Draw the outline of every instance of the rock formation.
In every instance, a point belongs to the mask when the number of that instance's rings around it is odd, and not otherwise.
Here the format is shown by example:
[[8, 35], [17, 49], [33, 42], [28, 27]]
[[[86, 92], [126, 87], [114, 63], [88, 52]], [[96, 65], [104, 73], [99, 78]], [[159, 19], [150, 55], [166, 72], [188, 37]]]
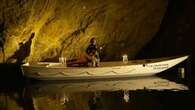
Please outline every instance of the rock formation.
[[[21, 51], [20, 44], [25, 44], [31, 41], [31, 45], [28, 47], [29, 53], [24, 52], [21, 59], [26, 62], [31, 61], [38, 61], [53, 60], [57, 61], [59, 56], [64, 56], [70, 59], [79, 56], [81, 52], [85, 51], [88, 42], [94, 35], [97, 39], [98, 45], [103, 47], [102, 54], [102, 58], [106, 60], [121, 60], [121, 55], [127, 53], [129, 58], [133, 58], [140, 50], [143, 46], [149, 42], [158, 30], [167, 7], [167, 0], [96, 0], [8, 0], [2, 0], [0, 6], [0, 22], [1, 26], [0, 31], [0, 37], [1, 41], [0, 54], [0, 62], [6, 61], [7, 62], [17, 62], [19, 58], [12, 58], [18, 51]], [[36, 33], [32, 40], [30, 38], [32, 33]]]

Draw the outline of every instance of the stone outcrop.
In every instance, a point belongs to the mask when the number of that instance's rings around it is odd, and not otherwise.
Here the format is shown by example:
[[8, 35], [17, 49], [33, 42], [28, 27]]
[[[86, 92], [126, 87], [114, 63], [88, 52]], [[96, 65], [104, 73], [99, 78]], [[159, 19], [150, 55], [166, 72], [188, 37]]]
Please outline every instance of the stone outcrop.
[[[103, 47], [101, 54], [103, 59], [110, 60], [117, 60], [121, 59], [121, 55], [127, 53], [132, 59], [148, 41], [149, 42], [158, 30], [167, 7], [167, 0], [92, 0], [8, 0], [2, 0], [0, 6], [0, 34], [1, 42], [0, 62], [6, 61], [7, 62], [17, 62], [19, 58], [26, 62], [31, 61], [58, 60], [58, 56], [66, 56], [68, 59], [78, 57], [85, 49], [90, 39], [94, 36], [97, 38], [98, 45]], [[21, 51], [21, 44], [25, 44], [29, 42], [31, 43], [27, 47], [29, 52]], [[30, 40], [32, 33], [35, 33], [34, 37]], [[20, 51], [21, 56], [15, 55]]]

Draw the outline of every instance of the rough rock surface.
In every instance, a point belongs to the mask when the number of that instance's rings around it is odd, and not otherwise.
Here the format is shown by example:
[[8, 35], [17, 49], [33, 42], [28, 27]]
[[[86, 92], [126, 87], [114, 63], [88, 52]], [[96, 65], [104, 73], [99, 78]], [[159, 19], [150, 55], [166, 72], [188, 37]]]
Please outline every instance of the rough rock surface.
[[[121, 55], [127, 53], [130, 58], [133, 58], [147, 42], [151, 40], [158, 30], [167, 7], [167, 0], [96, 0], [8, 0], [2, 0], [0, 6], [0, 33], [1, 43], [0, 62], [6, 61], [9, 62], [16, 62], [20, 60], [26, 61], [34, 61], [55, 60], [57, 61], [59, 56], [63, 56], [70, 58], [78, 57], [85, 49], [90, 39], [94, 36], [97, 38], [98, 45], [103, 47], [102, 58], [108, 60], [117, 60], [121, 59]], [[30, 39], [33, 32], [35, 33], [34, 38]]]

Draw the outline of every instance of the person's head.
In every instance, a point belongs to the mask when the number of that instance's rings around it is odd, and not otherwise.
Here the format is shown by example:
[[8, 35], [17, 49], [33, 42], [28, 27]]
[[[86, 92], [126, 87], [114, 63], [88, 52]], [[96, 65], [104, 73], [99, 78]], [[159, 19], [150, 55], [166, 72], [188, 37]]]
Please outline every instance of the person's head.
[[22, 46], [23, 44], [23, 42], [21, 42], [20, 41], [19, 46]]
[[92, 44], [96, 44], [96, 40], [94, 36], [92, 39], [91, 37], [90, 43]]
[[30, 39], [34, 38], [35, 34], [35, 32], [32, 32], [30, 38]]

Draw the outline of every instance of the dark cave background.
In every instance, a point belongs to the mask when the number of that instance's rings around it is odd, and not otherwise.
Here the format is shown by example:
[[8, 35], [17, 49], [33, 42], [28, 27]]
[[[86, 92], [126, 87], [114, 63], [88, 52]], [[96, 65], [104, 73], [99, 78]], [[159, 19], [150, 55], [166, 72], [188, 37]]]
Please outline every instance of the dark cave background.
[[152, 40], [137, 54], [136, 59], [145, 58], [150, 58], [161, 57], [179, 55], [189, 55], [191, 56], [189, 60], [190, 60], [191, 76], [191, 81], [194, 82], [194, 78], [193, 74], [195, 71], [194, 64], [195, 66], [195, 45], [194, 41], [195, 33], [195, 6], [195, 1], [193, 0], [169, 0], [168, 7], [165, 15], [162, 22], [160, 29]]

